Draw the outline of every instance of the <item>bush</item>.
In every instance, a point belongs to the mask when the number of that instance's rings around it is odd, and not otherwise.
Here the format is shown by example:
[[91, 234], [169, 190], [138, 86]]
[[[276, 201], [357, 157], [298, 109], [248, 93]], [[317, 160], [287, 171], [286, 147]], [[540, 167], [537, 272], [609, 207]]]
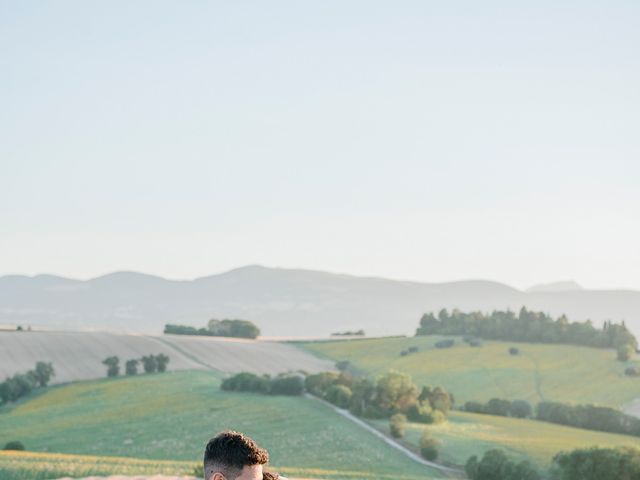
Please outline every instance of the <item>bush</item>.
[[447, 340], [442, 340], [435, 343], [435, 347], [438, 348], [444, 349], [445, 348], [450, 348], [454, 346], [455, 342], [455, 340], [451, 339], [445, 339]]
[[507, 400], [495, 398], [493, 398], [485, 405], [484, 412], [490, 415], [503, 416], [508, 416], [510, 411], [511, 406], [511, 402]]
[[478, 339], [475, 339], [468, 342], [471, 347], [482, 347], [483, 345], [482, 341]]
[[587, 449], [578, 449], [568, 453], [559, 453], [554, 457], [553, 462], [558, 474], [558, 478], [565, 480], [609, 480], [636, 479], [640, 478], [640, 450], [629, 448], [600, 448], [594, 447]]
[[408, 350], [409, 353], [417, 353], [419, 350], [420, 349], [416, 346], [411, 346], [413, 347], [409, 347]]
[[625, 375], [630, 376], [640, 376], [640, 368], [636, 367], [627, 367], [625, 370]]
[[284, 374], [286, 375], [281, 375], [272, 379], [270, 385], [270, 393], [276, 395], [302, 395], [304, 392], [304, 379], [301, 375], [295, 374]]
[[511, 416], [518, 418], [527, 418], [531, 417], [533, 410], [531, 405], [529, 402], [522, 400], [515, 400], [511, 402], [510, 411]]
[[244, 391], [262, 393], [269, 393], [270, 387], [270, 377], [267, 375], [261, 376], [248, 372], [242, 372], [224, 379], [221, 384], [221, 389], [225, 391]]
[[8, 441], [3, 448], [3, 450], [19, 451], [23, 451], [26, 449], [25, 448], [22, 442], [18, 441]]
[[126, 361], [125, 366], [125, 371], [126, 375], [136, 375], [138, 372], [138, 368], [139, 360], [135, 359], [131, 359]]
[[391, 435], [395, 438], [400, 438], [404, 437], [407, 418], [404, 414], [398, 413], [390, 416], [390, 422], [389, 426]]
[[349, 406], [349, 402], [352, 396], [352, 392], [350, 388], [344, 385], [334, 384], [329, 387], [326, 392], [325, 398], [326, 400], [340, 408], [346, 408]]
[[342, 372], [349, 370], [352, 366], [350, 361], [348, 360], [343, 360], [342, 361], [338, 361], [335, 365], [338, 370]]
[[339, 376], [336, 372], [322, 372], [317, 374], [307, 375], [305, 379], [305, 387], [308, 392], [319, 397], [324, 397], [328, 388], [336, 382]]
[[473, 456], [468, 459], [465, 465], [465, 471], [470, 480], [540, 480], [541, 478], [539, 474], [531, 464], [527, 461], [516, 463], [508, 459], [507, 455], [502, 450], [494, 449], [486, 452], [479, 462], [477, 456]]
[[483, 414], [486, 413], [485, 410], [485, 406], [481, 402], [473, 401], [467, 401], [464, 405], [464, 410], [468, 412]]
[[408, 418], [413, 422], [426, 423], [433, 423], [433, 418], [432, 416], [433, 410], [430, 405], [426, 402], [422, 403], [416, 402], [408, 408], [407, 413]]
[[405, 356], [406, 356], [410, 353], [406, 350], [404, 350], [400, 352], [400, 356], [402, 357]]
[[519, 348], [515, 347], [510, 347], [509, 350], [508, 349], [510, 355], [515, 356], [516, 356], [520, 354], [520, 352]]
[[423, 457], [429, 461], [433, 461], [437, 459], [439, 453], [438, 449], [439, 445], [439, 442], [431, 436], [428, 430], [424, 430], [420, 440], [420, 452]]
[[635, 348], [630, 344], [624, 344], [617, 347], [617, 360], [625, 362], [631, 359], [635, 352]]

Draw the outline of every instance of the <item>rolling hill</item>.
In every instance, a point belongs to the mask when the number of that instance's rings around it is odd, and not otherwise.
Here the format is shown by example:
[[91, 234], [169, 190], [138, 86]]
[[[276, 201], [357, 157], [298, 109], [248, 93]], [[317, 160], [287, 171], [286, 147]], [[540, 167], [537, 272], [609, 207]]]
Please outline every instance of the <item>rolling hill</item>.
[[14, 332], [0, 332], [0, 380], [15, 373], [26, 372], [38, 361], [52, 362], [56, 372], [53, 383], [100, 378], [106, 376], [106, 367], [101, 363], [104, 358], [114, 355], [120, 356], [122, 370], [127, 359], [138, 358], [144, 355], [164, 353], [170, 357], [169, 370], [202, 369], [233, 373], [243, 371], [274, 374], [296, 370], [321, 371], [333, 368], [333, 363], [319, 359], [290, 345], [272, 342], [235, 339], [167, 335], [157, 336], [116, 334], [99, 332]]
[[[332, 361], [349, 360], [357, 369], [376, 375], [394, 369], [411, 374], [417, 385], [442, 385], [454, 394], [458, 405], [468, 401], [487, 401], [494, 397], [512, 400], [521, 399], [527, 400], [534, 404], [543, 400], [579, 403], [592, 403], [616, 407], [632, 407], [634, 399], [640, 396], [640, 379], [623, 375], [628, 365], [640, 365], [640, 360], [625, 363], [616, 361], [616, 353], [610, 350], [574, 346], [488, 341], [481, 347], [473, 348], [458, 339], [454, 347], [443, 349], [435, 348], [433, 344], [444, 337], [429, 336], [424, 337], [371, 339], [304, 343], [303, 348]], [[508, 353], [508, 348], [515, 345], [519, 346], [520, 354], [514, 357]], [[400, 357], [400, 352], [414, 346], [419, 352]]]
[[[221, 375], [212, 372], [186, 371], [76, 383], [50, 388], [17, 403], [0, 407], [0, 444], [19, 439], [31, 451], [155, 460], [160, 460], [156, 473], [184, 466], [167, 464], [166, 460], [199, 463], [207, 440], [221, 430], [234, 429], [248, 434], [269, 451], [271, 464], [278, 470], [294, 477], [336, 479], [382, 479], [415, 480], [441, 477], [438, 471], [417, 463], [352, 422], [347, 421], [330, 407], [313, 399], [303, 397], [277, 396], [220, 391]], [[136, 466], [123, 461], [121, 470], [132, 471]], [[34, 458], [34, 469], [41, 468], [42, 459]], [[149, 472], [150, 465], [138, 465], [139, 469]], [[117, 465], [110, 465], [110, 472], [118, 471]], [[104, 463], [97, 458], [96, 470]], [[0, 474], [3, 461], [0, 455]]]
[[132, 272], [119, 272], [84, 281], [75, 280], [49, 275], [0, 277], [0, 323], [31, 325], [42, 327], [159, 333], [165, 323], [184, 323], [204, 326], [209, 318], [244, 318], [256, 322], [267, 336], [325, 336], [335, 331], [365, 329], [368, 335], [413, 334], [422, 313], [446, 307], [467, 310], [518, 309], [523, 306], [557, 315], [565, 313], [573, 320], [625, 320], [633, 331], [640, 333], [640, 292], [628, 290], [597, 291], [576, 288], [540, 287], [524, 292], [496, 282], [477, 280], [442, 283], [422, 283], [350, 276], [316, 271], [268, 268], [259, 266], [248, 266], [224, 273], [186, 281], [178, 281]]

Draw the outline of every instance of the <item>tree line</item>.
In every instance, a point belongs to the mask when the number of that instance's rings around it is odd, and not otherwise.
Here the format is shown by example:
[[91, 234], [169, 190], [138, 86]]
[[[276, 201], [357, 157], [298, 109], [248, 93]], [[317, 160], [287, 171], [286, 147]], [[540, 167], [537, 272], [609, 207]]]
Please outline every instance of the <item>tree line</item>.
[[164, 330], [164, 334], [167, 334], [228, 337], [256, 339], [260, 334], [260, 329], [250, 321], [237, 319], [222, 319], [224, 320], [211, 319], [208, 323], [207, 327], [198, 328], [186, 325], [166, 324]]
[[494, 311], [488, 314], [477, 311], [465, 313], [455, 309], [450, 312], [444, 308], [436, 315], [432, 313], [425, 313], [420, 320], [420, 324], [416, 331], [416, 336], [427, 335], [463, 335], [487, 339], [539, 343], [550, 343], [580, 345], [601, 348], [613, 348], [623, 350], [629, 355], [638, 348], [638, 341], [623, 322], [619, 324], [607, 320], [601, 329], [594, 327], [591, 321], [579, 322], [570, 322], [564, 314], [556, 319], [542, 312], [529, 311], [523, 306], [517, 315], [512, 311]]
[[593, 447], [578, 449], [568, 452], [560, 452], [554, 456], [549, 471], [543, 476], [528, 460], [517, 462], [509, 458], [504, 451], [497, 449], [488, 450], [480, 459], [475, 455], [469, 458], [465, 465], [465, 471], [470, 480], [540, 480], [545, 477], [555, 480], [634, 480], [640, 478], [640, 450], [626, 447], [606, 448]]
[[[162, 354], [154, 355], [153, 354], [144, 356], [139, 359], [130, 359], [125, 362], [125, 375], [136, 375], [138, 372], [138, 366], [141, 362], [145, 373], [165, 372], [170, 359], [167, 355], [160, 353]], [[102, 362], [107, 368], [107, 377], [117, 377], [120, 373], [120, 360], [118, 356], [111, 356], [104, 359]]]
[[37, 387], [46, 387], [55, 373], [52, 363], [39, 361], [35, 364], [35, 368], [24, 373], [19, 373], [7, 378], [4, 382], [0, 383], [0, 399], [3, 404], [16, 400], [30, 393]]
[[614, 408], [602, 406], [586, 405], [574, 405], [550, 401], [543, 401], [537, 404], [534, 410], [529, 402], [522, 400], [511, 401], [498, 398], [493, 398], [486, 403], [467, 401], [462, 407], [464, 411], [475, 413], [518, 418], [530, 418], [541, 421], [585, 429], [636, 436], [640, 436], [640, 418], [628, 415]]
[[304, 393], [304, 375], [293, 373], [282, 374], [272, 377], [268, 374], [262, 375], [258, 375], [248, 372], [242, 372], [224, 379], [221, 384], [221, 389], [225, 391], [231, 391], [250, 392], [274, 395], [300, 395]]
[[[389, 418], [391, 434], [396, 437], [404, 436], [404, 426], [408, 420], [428, 424], [440, 423], [446, 420], [448, 412], [454, 405], [454, 396], [442, 387], [424, 386], [420, 388], [414, 383], [410, 375], [392, 370], [375, 379], [353, 375], [347, 371], [348, 362], [338, 362], [341, 372], [330, 371], [313, 374], [284, 374], [273, 377], [245, 372], [238, 373], [223, 380], [221, 389], [227, 391], [246, 391], [267, 394], [301, 395], [305, 391], [340, 408], [347, 409], [356, 416], [379, 419]], [[420, 442], [420, 449], [424, 457], [433, 460], [438, 456], [437, 446], [438, 442], [425, 431]]]

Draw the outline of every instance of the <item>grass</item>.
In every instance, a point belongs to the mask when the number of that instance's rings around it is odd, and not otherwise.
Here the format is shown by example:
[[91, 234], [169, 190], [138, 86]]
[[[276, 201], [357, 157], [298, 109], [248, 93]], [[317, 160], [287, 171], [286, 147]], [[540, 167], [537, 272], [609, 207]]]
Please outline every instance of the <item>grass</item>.
[[[584, 347], [487, 341], [481, 348], [472, 348], [458, 339], [455, 346], [449, 349], [436, 349], [433, 344], [444, 337], [430, 336], [424, 337], [390, 338], [361, 340], [301, 343], [302, 348], [334, 361], [349, 360], [359, 369], [375, 375], [393, 368], [410, 374], [418, 385], [442, 385], [454, 394], [459, 405], [468, 400], [486, 401], [493, 397], [528, 400], [533, 403], [543, 400], [598, 404], [616, 407], [621, 407], [640, 395], [640, 379], [623, 375], [625, 368], [635, 362], [618, 362], [614, 351]], [[420, 352], [401, 357], [400, 352], [412, 346], [418, 347]], [[509, 355], [507, 349], [516, 344], [522, 353], [517, 356]]]
[[[18, 439], [31, 451], [132, 458], [159, 461], [199, 462], [206, 440], [222, 429], [233, 429], [245, 432], [271, 451], [271, 463], [284, 473], [294, 476], [353, 479], [358, 478], [396, 478], [400, 479], [439, 478], [437, 473], [411, 461], [402, 454], [318, 402], [298, 397], [283, 397], [223, 392], [219, 390], [220, 376], [209, 372], [189, 371], [77, 383], [52, 388], [34, 397], [0, 409], [0, 444]], [[36, 457], [32, 462], [35, 473], [41, 467]], [[137, 464], [145, 474], [147, 464]], [[102, 464], [96, 463], [96, 468], [107, 468]]]
[[[579, 429], [530, 420], [500, 417], [453, 411], [449, 415], [449, 421], [439, 425], [428, 425], [413, 423], [407, 424], [405, 441], [410, 445], [417, 448], [422, 431], [426, 429], [441, 442], [440, 460], [450, 464], [463, 465], [470, 456], [475, 455], [481, 456], [484, 452], [493, 448], [503, 449], [513, 458], [528, 459], [540, 467], [547, 467], [556, 453], [573, 449], [596, 446], [619, 446], [638, 447], [638, 438]], [[375, 420], [374, 425], [383, 430], [388, 431], [388, 422]]]
[[0, 451], [0, 477], [4, 480], [41, 480], [64, 477], [103, 476], [118, 474], [124, 475], [161, 474], [180, 474], [185, 475], [190, 474], [194, 466], [192, 462], [163, 461], [136, 459], [117, 457], [106, 457], [44, 453], [28, 452]]

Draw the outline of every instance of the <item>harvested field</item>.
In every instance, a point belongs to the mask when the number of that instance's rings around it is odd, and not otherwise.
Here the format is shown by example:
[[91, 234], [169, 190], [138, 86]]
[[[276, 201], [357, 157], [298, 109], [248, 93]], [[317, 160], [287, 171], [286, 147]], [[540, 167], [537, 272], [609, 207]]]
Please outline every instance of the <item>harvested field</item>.
[[63, 383], [71, 381], [105, 377], [106, 367], [101, 363], [104, 358], [114, 355], [120, 357], [122, 365], [127, 359], [138, 358], [144, 355], [164, 353], [170, 357], [169, 370], [206, 369], [232, 373], [242, 371], [271, 374], [300, 369], [312, 372], [333, 369], [332, 362], [319, 359], [290, 345], [273, 342], [208, 337], [131, 335], [96, 332], [0, 332], [0, 378], [32, 369], [36, 361], [53, 362], [56, 373], [52, 383]]

